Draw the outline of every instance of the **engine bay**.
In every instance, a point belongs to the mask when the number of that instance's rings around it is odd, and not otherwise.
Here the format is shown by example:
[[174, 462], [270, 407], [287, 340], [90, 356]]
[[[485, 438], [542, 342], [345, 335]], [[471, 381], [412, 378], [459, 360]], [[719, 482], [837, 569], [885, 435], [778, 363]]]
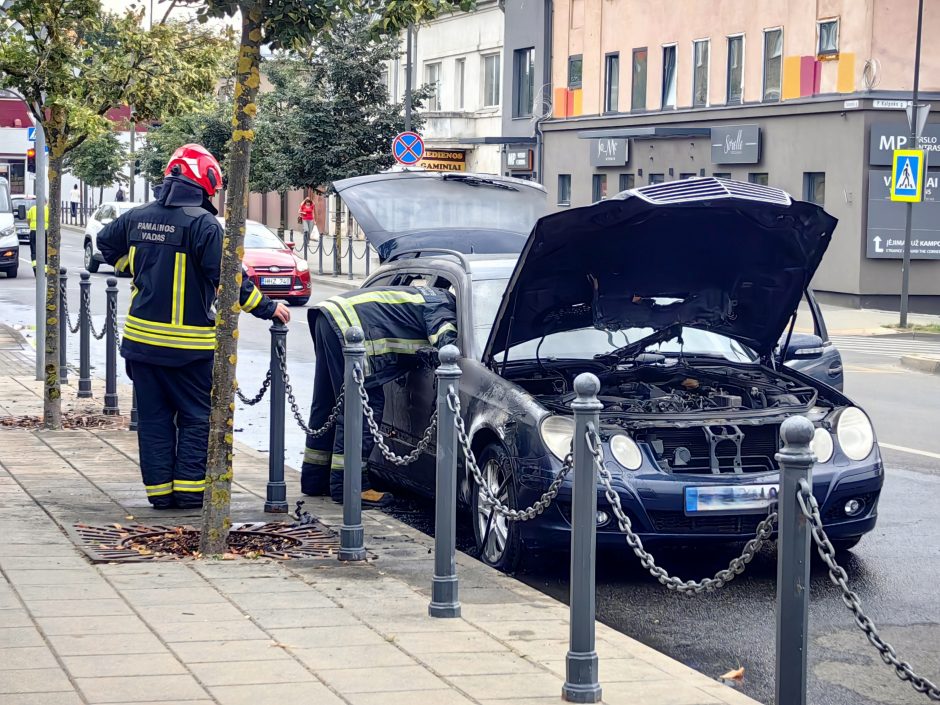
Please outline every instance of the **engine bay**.
[[719, 363], [691, 364], [684, 361], [666, 360], [659, 356], [649, 356], [659, 358], [654, 361], [637, 361], [598, 368], [597, 364], [551, 363], [531, 367], [525, 366], [504, 376], [525, 389], [550, 410], [567, 413], [576, 395], [573, 389], [574, 378], [582, 372], [589, 371], [597, 375], [602, 383], [598, 398], [604, 405], [604, 412], [632, 415], [734, 414], [761, 410], [811, 408], [817, 401], [817, 390], [781, 376], [766, 368], [754, 366], [746, 368]]

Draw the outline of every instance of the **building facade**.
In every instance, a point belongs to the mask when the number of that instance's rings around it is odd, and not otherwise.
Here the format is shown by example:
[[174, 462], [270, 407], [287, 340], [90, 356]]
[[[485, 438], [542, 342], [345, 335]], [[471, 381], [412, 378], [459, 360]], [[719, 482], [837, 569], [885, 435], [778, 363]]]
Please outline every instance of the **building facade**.
[[[427, 85], [434, 91], [422, 112], [424, 123], [421, 131], [426, 147], [426, 156], [421, 166], [430, 169], [499, 173], [501, 168], [501, 148], [499, 138], [502, 126], [503, 41], [503, 14], [496, 0], [483, 0], [472, 13], [459, 12], [444, 16], [416, 28], [413, 34], [412, 85], [416, 88]], [[402, 33], [401, 59], [390, 62], [388, 80], [390, 98], [396, 102], [404, 101], [406, 61], [406, 34]]]
[[[889, 201], [890, 153], [907, 142], [908, 125], [904, 109], [912, 87], [917, 0], [723, 0], [719, 2], [620, 0], [554, 0], [551, 25], [552, 118], [543, 121], [543, 180], [557, 209], [584, 205], [638, 185], [712, 174], [782, 187], [796, 197], [820, 203], [840, 221], [828, 253], [813, 284], [841, 304], [897, 308], [906, 207]], [[914, 206], [913, 261], [911, 271], [911, 311], [940, 312], [940, 156], [930, 155], [925, 202]], [[940, 28], [940, 12], [926, 5], [920, 82], [925, 102], [940, 98], [940, 51], [929, 40]], [[940, 151], [940, 117], [929, 120], [921, 146]]]

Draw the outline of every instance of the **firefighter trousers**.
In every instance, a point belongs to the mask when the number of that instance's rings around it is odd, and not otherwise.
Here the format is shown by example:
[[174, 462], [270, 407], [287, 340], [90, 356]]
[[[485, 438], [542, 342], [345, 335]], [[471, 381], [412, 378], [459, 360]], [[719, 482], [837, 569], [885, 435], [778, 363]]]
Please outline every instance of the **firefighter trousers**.
[[213, 359], [208, 357], [176, 368], [128, 360], [127, 370], [134, 383], [137, 395], [140, 468], [149, 501], [155, 508], [182, 507], [201, 507], [205, 484]]
[[[318, 496], [329, 494], [336, 501], [341, 503], [343, 492], [344, 453], [344, 415], [341, 407], [333, 428], [319, 436], [307, 435], [300, 487], [305, 495]], [[313, 397], [308, 425], [312, 429], [322, 428], [333, 410], [344, 381], [344, 362], [342, 344], [324, 315], [317, 317], [314, 333], [315, 369]], [[363, 418], [363, 441], [361, 450], [363, 462], [362, 489], [371, 489], [366, 462], [374, 446], [374, 439]], [[367, 383], [367, 389], [376, 424], [381, 424], [385, 400], [383, 387], [369, 388]]]

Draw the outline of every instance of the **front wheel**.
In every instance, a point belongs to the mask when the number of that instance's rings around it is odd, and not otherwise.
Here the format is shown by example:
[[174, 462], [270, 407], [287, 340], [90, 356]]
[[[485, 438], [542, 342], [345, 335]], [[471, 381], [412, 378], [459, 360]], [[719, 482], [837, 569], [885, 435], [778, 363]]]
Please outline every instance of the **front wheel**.
[[84, 268], [90, 273], [98, 273], [100, 263], [94, 258], [94, 250], [91, 242], [87, 241], [85, 244], [84, 253]]
[[304, 297], [292, 297], [287, 299], [288, 305], [293, 306], [305, 306], [309, 302], [310, 296]]
[[[483, 490], [471, 479], [473, 486], [471, 501], [474, 533], [479, 557], [483, 562], [505, 572], [513, 572], [518, 566], [522, 556], [522, 544], [519, 524], [495, 512], [487, 504]], [[477, 457], [484, 481], [501, 503], [511, 508], [516, 508], [516, 489], [513, 478], [511, 461], [504, 449], [499, 444], [490, 444]]]

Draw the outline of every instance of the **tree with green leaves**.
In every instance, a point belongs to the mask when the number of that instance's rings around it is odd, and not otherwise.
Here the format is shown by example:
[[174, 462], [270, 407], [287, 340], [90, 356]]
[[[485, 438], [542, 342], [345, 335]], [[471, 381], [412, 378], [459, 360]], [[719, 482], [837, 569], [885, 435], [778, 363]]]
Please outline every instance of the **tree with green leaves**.
[[206, 487], [200, 550], [205, 555], [218, 555], [225, 552], [230, 525], [231, 482], [233, 475], [233, 445], [239, 304], [238, 297], [241, 281], [244, 234], [248, 200], [250, 162], [255, 135], [256, 100], [261, 81], [260, 64], [262, 43], [274, 50], [304, 51], [334, 22], [347, 15], [360, 13], [372, 18], [373, 34], [396, 33], [411, 24], [417, 24], [446, 11], [471, 8], [474, 0], [183, 0], [199, 7], [199, 19], [241, 17], [241, 38], [235, 75], [232, 141], [227, 165], [228, 183], [225, 208], [226, 220], [217, 311], [217, 347], [214, 361]]
[[158, 119], [187, 108], [197, 98], [210, 93], [219, 75], [219, 61], [226, 57], [225, 41], [215, 33], [180, 22], [162, 22], [147, 30], [142, 26], [143, 10], [132, 6], [122, 14], [105, 13], [99, 0], [7, 0], [0, 9], [0, 86], [21, 94], [43, 132], [48, 147], [49, 219], [47, 226], [47, 260], [46, 319], [44, 347], [44, 426], [54, 429], [61, 427], [61, 389], [59, 373], [58, 281], [56, 275], [60, 267], [61, 183], [65, 157], [89, 138], [107, 132], [111, 126], [106, 114], [113, 108], [131, 104], [140, 120]]
[[118, 183], [124, 183], [128, 180], [123, 170], [127, 163], [127, 149], [113, 131], [108, 131], [86, 140], [76, 148], [66, 154], [64, 161], [65, 168], [74, 176], [90, 187], [99, 189], [99, 205], [103, 198], [103, 187]]

